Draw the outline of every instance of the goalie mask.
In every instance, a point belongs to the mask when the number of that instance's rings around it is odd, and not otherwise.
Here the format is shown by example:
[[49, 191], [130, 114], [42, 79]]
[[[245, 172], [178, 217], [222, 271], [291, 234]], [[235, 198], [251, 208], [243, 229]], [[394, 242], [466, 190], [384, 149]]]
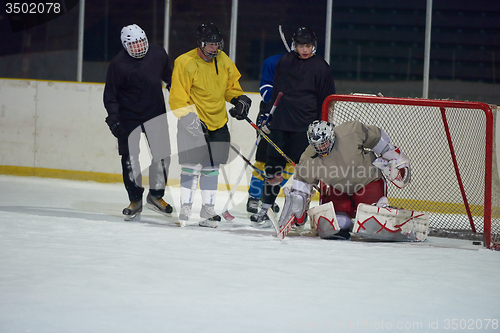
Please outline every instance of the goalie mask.
[[296, 50], [297, 45], [308, 44], [312, 45], [313, 46], [312, 50], [312, 54], [314, 55], [316, 51], [317, 47], [317, 40], [316, 36], [314, 32], [311, 28], [305, 27], [299, 27], [295, 32], [292, 37], [292, 50]]
[[148, 51], [149, 46], [147, 37], [144, 31], [136, 24], [126, 26], [121, 29], [121, 38], [122, 44], [130, 56], [134, 58], [141, 58], [145, 56]]
[[224, 42], [221, 34], [219, 30], [213, 23], [199, 25], [197, 32], [197, 42], [199, 47], [202, 52], [207, 58], [212, 59], [216, 57], [222, 50], [224, 46]]
[[332, 149], [335, 141], [335, 137], [334, 126], [329, 122], [317, 120], [310, 124], [308, 128], [307, 135], [309, 143], [313, 148], [319, 155], [324, 156], [328, 155]]

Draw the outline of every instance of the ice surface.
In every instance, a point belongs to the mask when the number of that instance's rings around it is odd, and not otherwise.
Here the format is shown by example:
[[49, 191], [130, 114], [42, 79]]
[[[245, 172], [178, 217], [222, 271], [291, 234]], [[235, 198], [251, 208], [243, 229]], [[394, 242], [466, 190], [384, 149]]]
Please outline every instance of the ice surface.
[[[487, 250], [468, 241], [432, 238], [422, 244], [331, 241], [305, 237], [293, 237], [281, 242], [274, 238], [272, 230], [251, 229], [245, 210], [246, 193], [236, 192], [236, 207], [229, 210], [237, 218], [232, 222], [223, 222], [218, 229], [201, 228], [197, 225], [201, 199], [196, 200], [190, 225], [181, 229], [161, 215], [145, 209], [140, 222], [124, 222], [120, 211], [129, 203], [123, 185], [24, 177], [0, 176], [0, 333], [32, 332], [120, 332], [320, 332], [339, 331], [378, 332], [428, 332], [446, 331], [446, 325], [458, 324], [483, 323], [480, 332], [498, 331], [500, 296], [500, 253]], [[179, 188], [171, 188], [165, 199], [179, 210]], [[216, 210], [221, 211], [227, 198], [225, 191], [218, 194]]]

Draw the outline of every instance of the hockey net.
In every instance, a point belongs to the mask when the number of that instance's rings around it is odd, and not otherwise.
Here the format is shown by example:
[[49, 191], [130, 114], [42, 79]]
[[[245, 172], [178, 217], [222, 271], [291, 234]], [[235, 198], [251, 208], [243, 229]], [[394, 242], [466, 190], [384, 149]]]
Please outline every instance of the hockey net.
[[353, 120], [358, 120], [366, 124], [375, 125], [383, 129], [397, 146], [410, 157], [412, 172], [411, 183], [401, 190], [388, 183], [388, 197], [391, 206], [428, 212], [430, 217], [430, 236], [449, 237], [482, 241], [486, 248], [500, 249], [500, 185], [495, 148], [495, 136], [494, 129], [497, 107], [483, 103], [404, 98], [392, 98], [355, 94], [353, 95], [331, 95], [324, 101], [322, 118], [336, 125]]

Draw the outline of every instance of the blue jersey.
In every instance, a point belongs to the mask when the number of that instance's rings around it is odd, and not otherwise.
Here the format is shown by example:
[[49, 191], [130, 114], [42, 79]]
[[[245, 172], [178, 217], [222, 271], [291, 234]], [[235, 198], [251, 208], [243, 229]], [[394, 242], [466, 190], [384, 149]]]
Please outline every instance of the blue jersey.
[[274, 55], [264, 60], [262, 68], [262, 72], [260, 86], [259, 90], [263, 100], [266, 104], [271, 99], [272, 93], [274, 76], [277, 62], [283, 55]]

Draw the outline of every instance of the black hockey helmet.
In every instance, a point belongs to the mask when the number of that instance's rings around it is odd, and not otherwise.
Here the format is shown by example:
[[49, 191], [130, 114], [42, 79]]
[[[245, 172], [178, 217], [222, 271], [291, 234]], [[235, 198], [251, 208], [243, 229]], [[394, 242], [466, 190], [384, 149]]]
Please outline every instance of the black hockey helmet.
[[313, 55], [316, 51], [317, 45], [317, 38], [314, 32], [311, 28], [307, 27], [299, 27], [294, 33], [292, 37], [292, 49], [294, 49], [295, 51], [296, 46], [302, 44], [311, 44], [313, 47], [313, 52], [312, 50]]
[[[210, 58], [215, 58], [220, 52], [223, 49], [224, 43], [222, 35], [217, 27], [212, 23], [207, 24], [201, 24], [197, 29], [197, 43], [204, 55]], [[217, 44], [217, 50], [214, 52], [210, 52], [205, 49], [207, 44], [209, 43]]]

